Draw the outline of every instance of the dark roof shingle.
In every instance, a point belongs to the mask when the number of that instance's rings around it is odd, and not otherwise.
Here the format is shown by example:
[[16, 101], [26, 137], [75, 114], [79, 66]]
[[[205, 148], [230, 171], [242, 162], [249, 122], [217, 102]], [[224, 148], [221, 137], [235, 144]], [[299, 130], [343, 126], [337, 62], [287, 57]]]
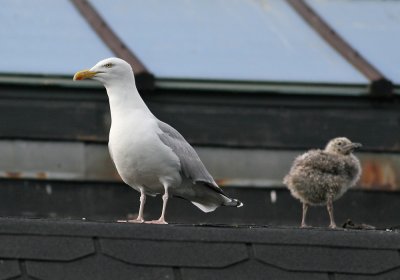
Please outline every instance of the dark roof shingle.
[[2, 218], [0, 222], [0, 258], [4, 259], [0, 264], [0, 280], [15, 279], [38, 279], [42, 280], [59, 279], [71, 280], [84, 279], [175, 279], [179, 280], [192, 279], [312, 279], [324, 280], [381, 279], [400, 279], [399, 232], [371, 230], [357, 231], [353, 230], [305, 229], [282, 227], [228, 226], [160, 225], [87, 222], [69, 220], [9, 219]]
[[0, 235], [0, 258], [13, 259], [41, 260], [62, 261], [71, 261], [94, 253], [95, 251], [92, 240], [89, 238], [54, 236], [16, 235]]
[[21, 270], [20, 272], [19, 264], [17, 260], [0, 260], [0, 280], [7, 280], [21, 275]]
[[245, 244], [219, 243], [197, 242], [150, 240], [123, 240], [101, 239], [101, 252], [104, 254], [131, 264], [140, 265], [166, 266], [175, 267], [206, 267], [217, 268], [226, 267], [244, 260], [248, 258], [247, 252]]
[[301, 271], [328, 272], [376, 274], [384, 272], [399, 266], [398, 252], [395, 250], [376, 250], [372, 249], [342, 248], [304, 246], [260, 245], [254, 244], [255, 258], [263, 262], [280, 268], [285, 270], [294, 271]]

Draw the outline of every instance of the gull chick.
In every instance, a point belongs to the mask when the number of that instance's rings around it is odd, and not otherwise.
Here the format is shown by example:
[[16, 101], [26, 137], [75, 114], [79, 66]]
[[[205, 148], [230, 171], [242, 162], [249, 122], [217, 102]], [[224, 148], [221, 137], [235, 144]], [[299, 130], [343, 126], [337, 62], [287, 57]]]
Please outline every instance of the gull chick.
[[146, 195], [154, 196], [162, 193], [163, 205], [160, 218], [149, 223], [166, 224], [165, 217], [167, 203], [170, 196], [180, 197], [190, 201], [204, 212], [210, 212], [221, 206], [239, 207], [243, 205], [240, 201], [227, 197], [206, 169], [195, 151], [182, 136], [179, 132], [167, 124], [157, 119], [150, 111], [138, 93], [135, 83], [133, 71], [130, 65], [122, 59], [116, 58], [109, 58], [99, 62], [89, 70], [80, 71], [75, 74], [74, 80], [92, 79], [100, 82], [105, 86], [109, 100], [112, 124], [110, 129], [108, 146], [111, 157], [122, 180], [140, 193], [140, 206], [137, 219], [128, 222], [144, 222], [143, 213]]
[[309, 205], [326, 205], [330, 220], [330, 228], [336, 228], [333, 212], [333, 201], [341, 197], [350, 187], [354, 186], [359, 179], [361, 174], [361, 168], [359, 160], [351, 153], [362, 145], [358, 143], [353, 143], [348, 139], [343, 137], [331, 139], [324, 150], [311, 150], [297, 157], [294, 162], [289, 173], [284, 179], [284, 183], [289, 189], [294, 197], [300, 200], [303, 205], [303, 210], [301, 227], [307, 227], [305, 220], [307, 211]]

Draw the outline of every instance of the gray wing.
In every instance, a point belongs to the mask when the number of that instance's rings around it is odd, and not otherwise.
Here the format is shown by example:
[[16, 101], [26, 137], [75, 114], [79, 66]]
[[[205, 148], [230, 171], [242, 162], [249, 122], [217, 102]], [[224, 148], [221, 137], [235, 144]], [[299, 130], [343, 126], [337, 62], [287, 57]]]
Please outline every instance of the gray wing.
[[194, 182], [201, 182], [212, 188], [218, 192], [223, 194], [222, 190], [218, 186], [201, 161], [199, 157], [195, 151], [179, 132], [172, 127], [165, 123], [159, 120], [157, 120], [158, 127], [160, 128], [161, 132], [159, 136], [162, 142], [173, 150], [173, 151], [178, 157], [180, 161], [181, 167], [181, 171], [186, 177], [191, 179]]

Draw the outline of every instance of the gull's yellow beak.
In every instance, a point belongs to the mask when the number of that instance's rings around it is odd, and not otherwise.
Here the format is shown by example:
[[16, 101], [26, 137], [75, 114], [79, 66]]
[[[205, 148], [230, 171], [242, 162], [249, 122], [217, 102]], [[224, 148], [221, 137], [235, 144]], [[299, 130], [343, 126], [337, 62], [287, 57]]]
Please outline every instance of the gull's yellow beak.
[[94, 72], [89, 70], [83, 70], [78, 72], [74, 75], [73, 80], [82, 80], [94, 77], [97, 73], [98, 72]]

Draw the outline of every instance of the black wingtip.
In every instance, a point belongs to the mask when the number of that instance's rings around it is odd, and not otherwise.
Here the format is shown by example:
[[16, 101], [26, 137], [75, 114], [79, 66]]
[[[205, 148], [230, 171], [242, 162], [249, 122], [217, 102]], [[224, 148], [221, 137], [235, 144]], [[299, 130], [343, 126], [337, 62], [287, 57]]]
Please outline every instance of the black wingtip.
[[233, 203], [229, 206], [237, 207], [238, 208], [243, 206], [244, 204], [240, 201], [236, 199], [232, 199], [231, 203]]

